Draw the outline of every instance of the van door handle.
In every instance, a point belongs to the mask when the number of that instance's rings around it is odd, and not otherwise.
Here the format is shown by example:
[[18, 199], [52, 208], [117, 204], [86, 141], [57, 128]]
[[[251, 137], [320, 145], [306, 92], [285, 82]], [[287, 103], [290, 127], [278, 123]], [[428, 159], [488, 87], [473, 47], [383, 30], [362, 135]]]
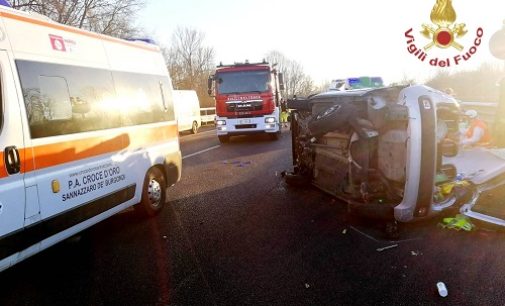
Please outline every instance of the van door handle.
[[10, 174], [14, 174], [20, 172], [20, 160], [19, 153], [16, 147], [14, 146], [10, 146], [5, 148], [4, 153], [4, 160], [7, 172]]

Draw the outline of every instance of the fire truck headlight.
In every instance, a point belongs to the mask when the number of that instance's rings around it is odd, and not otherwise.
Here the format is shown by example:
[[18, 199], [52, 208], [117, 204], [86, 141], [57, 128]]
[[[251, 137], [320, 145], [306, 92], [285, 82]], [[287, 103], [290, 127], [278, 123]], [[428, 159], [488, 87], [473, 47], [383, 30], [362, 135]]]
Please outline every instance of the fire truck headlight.
[[265, 123], [274, 123], [276, 122], [276, 118], [274, 117], [266, 117], [265, 119]]
[[226, 125], [226, 121], [224, 120], [217, 120], [216, 123], [218, 126]]

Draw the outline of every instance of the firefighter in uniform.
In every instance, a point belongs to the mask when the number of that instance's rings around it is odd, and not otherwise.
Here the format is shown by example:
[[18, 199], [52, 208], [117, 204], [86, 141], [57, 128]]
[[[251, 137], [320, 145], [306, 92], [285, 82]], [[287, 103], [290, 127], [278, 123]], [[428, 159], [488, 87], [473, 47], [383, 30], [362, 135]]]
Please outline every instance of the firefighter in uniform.
[[468, 128], [464, 134], [464, 136], [460, 143], [464, 146], [486, 146], [490, 145], [491, 140], [491, 136], [488, 128], [485, 122], [478, 118], [478, 113], [474, 110], [467, 110], [465, 113], [469, 120], [469, 124]]

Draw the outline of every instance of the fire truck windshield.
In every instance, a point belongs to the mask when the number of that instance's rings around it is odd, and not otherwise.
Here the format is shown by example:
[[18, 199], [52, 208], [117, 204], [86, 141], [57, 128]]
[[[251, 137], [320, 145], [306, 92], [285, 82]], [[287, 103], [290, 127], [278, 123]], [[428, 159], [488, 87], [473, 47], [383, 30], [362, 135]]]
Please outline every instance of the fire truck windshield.
[[264, 92], [269, 90], [270, 74], [268, 70], [250, 70], [248, 71], [241, 71], [223, 72], [219, 72], [217, 75], [218, 92], [221, 94], [244, 93], [251, 92]]

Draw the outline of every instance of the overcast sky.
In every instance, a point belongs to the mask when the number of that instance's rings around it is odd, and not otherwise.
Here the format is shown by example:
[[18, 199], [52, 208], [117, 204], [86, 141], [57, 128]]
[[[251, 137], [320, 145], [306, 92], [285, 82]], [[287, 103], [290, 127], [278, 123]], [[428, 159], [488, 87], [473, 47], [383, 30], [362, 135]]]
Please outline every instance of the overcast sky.
[[[437, 0], [378, 1], [374, 0], [356, 0], [352, 1], [330, 0], [297, 1], [291, 0], [147, 0], [148, 4], [140, 16], [139, 22], [160, 44], [169, 45], [173, 31], [178, 26], [194, 28], [205, 33], [207, 45], [216, 49], [216, 62], [230, 63], [243, 60], [260, 61], [266, 53], [272, 50], [280, 51], [287, 57], [301, 63], [306, 71], [317, 83], [337, 78], [357, 76], [382, 76], [387, 83], [400, 80], [405, 76], [422, 81], [441, 68], [432, 68], [427, 61], [422, 62], [407, 51], [406, 31], [412, 27], [416, 46], [422, 48], [431, 41], [420, 34], [422, 23], [431, 24], [430, 13]], [[451, 47], [447, 49], [433, 48], [428, 51], [429, 58], [451, 58], [466, 51], [472, 46], [478, 26], [484, 29], [483, 41], [471, 59], [451, 69], [472, 69], [484, 62], [490, 62], [496, 65], [503, 65], [501, 61], [493, 59], [489, 51], [488, 39], [502, 26], [505, 15], [502, 1], [452, 0], [457, 16], [456, 23], [465, 23], [468, 33], [456, 41], [464, 47], [463, 52]]]

